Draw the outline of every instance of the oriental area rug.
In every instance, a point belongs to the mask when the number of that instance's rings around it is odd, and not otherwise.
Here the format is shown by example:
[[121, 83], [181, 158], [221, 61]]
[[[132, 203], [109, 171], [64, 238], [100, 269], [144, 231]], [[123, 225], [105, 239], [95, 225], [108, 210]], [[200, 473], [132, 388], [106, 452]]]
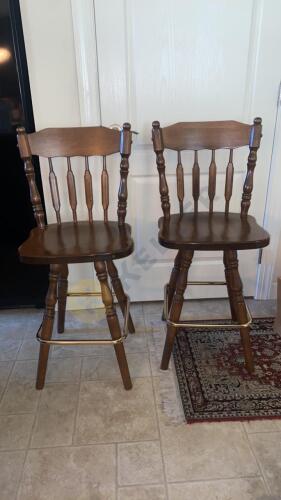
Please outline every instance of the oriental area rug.
[[281, 334], [273, 331], [273, 318], [254, 319], [251, 328], [251, 338], [255, 364], [255, 372], [251, 376], [245, 369], [239, 330], [193, 328], [186, 330], [179, 330], [176, 337], [174, 348], [174, 356], [177, 378], [185, 416], [188, 423], [217, 421], [267, 419], [281, 418]]

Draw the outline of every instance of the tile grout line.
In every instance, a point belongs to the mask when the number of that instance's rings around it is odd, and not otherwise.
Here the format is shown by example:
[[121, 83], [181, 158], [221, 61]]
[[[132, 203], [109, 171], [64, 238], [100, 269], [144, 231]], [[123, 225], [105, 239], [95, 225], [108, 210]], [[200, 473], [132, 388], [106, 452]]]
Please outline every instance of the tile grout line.
[[33, 433], [35, 426], [36, 421], [37, 421], [39, 406], [42, 396], [42, 390], [40, 390], [35, 413], [34, 414], [33, 422], [32, 425], [25, 453], [24, 462], [23, 460], [22, 468], [17, 487], [16, 494], [16, 499], [18, 498], [19, 492], [20, 487], [22, 482], [25, 466], [27, 460], [27, 456], [29, 451]]
[[74, 441], [76, 434], [76, 430], [78, 415], [80, 399], [81, 385], [82, 367], [83, 361], [80, 357], [80, 361], [79, 380], [79, 386], [77, 396], [76, 408], [74, 420], [72, 436], [71, 440], [71, 444], [72, 446], [74, 445]]
[[[151, 381], [153, 393], [154, 403], [156, 415], [156, 419], [158, 432], [161, 457], [163, 472], [164, 482], [164, 486], [166, 499], [168, 499], [168, 489], [166, 473], [166, 469], [165, 465], [163, 449], [161, 432], [160, 431], [160, 424], [158, 416], [158, 409], [156, 395], [154, 383], [154, 378], [152, 375], [153, 371], [152, 370], [152, 366], [151, 362], [150, 351], [148, 357], [150, 365], [151, 373]], [[147, 328], [147, 320], [148, 318], [144, 315], [145, 328], [146, 332], [147, 333], [148, 333]], [[148, 338], [147, 337], [147, 342], [148, 342]], [[149, 348], [149, 344], [148, 344], [148, 348]]]
[[268, 494], [271, 494], [271, 490], [266, 477], [263, 471], [262, 465], [255, 452], [248, 434], [243, 424], [242, 425], [243, 431], [244, 433], [250, 449], [257, 463], [261, 476], [263, 479]]

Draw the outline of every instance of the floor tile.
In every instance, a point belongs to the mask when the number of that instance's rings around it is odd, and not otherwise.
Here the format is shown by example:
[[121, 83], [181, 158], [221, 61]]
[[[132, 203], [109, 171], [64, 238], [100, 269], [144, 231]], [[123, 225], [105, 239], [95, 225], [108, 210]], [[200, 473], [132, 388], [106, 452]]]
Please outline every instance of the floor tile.
[[135, 486], [119, 488], [118, 493], [118, 500], [166, 500], [165, 489], [163, 485], [153, 485], [149, 486]]
[[249, 438], [254, 450], [255, 454], [261, 465], [263, 473], [272, 493], [276, 495], [280, 494], [281, 490], [281, 433], [271, 432], [273, 433], [262, 433], [250, 434]]
[[28, 445], [30, 433], [33, 425], [34, 417], [33, 415], [26, 414], [22, 415], [4, 415], [0, 416], [0, 450], [25, 449]]
[[36, 411], [40, 392], [35, 389], [35, 381], [37, 365], [37, 362], [33, 361], [17, 361], [14, 365], [8, 384], [2, 398], [0, 406], [0, 414], [19, 413], [33, 413]]
[[24, 340], [23, 340], [22, 344], [19, 350], [17, 357], [18, 360], [37, 360], [39, 355], [39, 351], [40, 345], [36, 338], [28, 338]]
[[2, 361], [15, 360], [16, 358], [21, 345], [21, 340], [12, 338], [5, 338], [4, 340], [0, 339], [0, 359], [1, 363]]
[[25, 451], [10, 451], [0, 453], [0, 484], [1, 500], [15, 500], [17, 491], [20, 477], [25, 457]]
[[[165, 408], [162, 404], [159, 389], [157, 393], [158, 401], [158, 412], [163, 453], [166, 469], [166, 476], [168, 481], [182, 481], [245, 476], [258, 475], [258, 465], [250, 448], [241, 423], [202, 423], [189, 425], [185, 423], [178, 424], [174, 423], [173, 419], [165, 413]], [[159, 379], [155, 385], [159, 384]]]
[[20, 309], [18, 310], [12, 309], [9, 310], [1, 311], [0, 336], [0, 340], [5, 338], [22, 339], [31, 336], [35, 337], [36, 333], [40, 324], [42, 320], [43, 310], [33, 309]]
[[155, 408], [151, 378], [138, 378], [133, 380], [133, 388], [129, 391], [124, 390], [122, 383], [119, 381], [102, 381], [82, 382], [81, 387], [75, 439], [75, 444], [85, 444], [97, 442], [116, 442], [150, 440], [157, 439], [158, 437]]
[[266, 494], [265, 486], [261, 478], [240, 478], [240, 479], [198, 482], [188, 483], [168, 484], [169, 500], [249, 500], [271, 500]]
[[136, 484], [157, 484], [162, 483], [164, 479], [160, 446], [160, 441], [146, 441], [148, 442], [136, 443], [124, 443], [118, 445], [118, 482], [120, 486]]
[[7, 381], [12, 369], [13, 365], [13, 361], [4, 361], [0, 362], [0, 398], [6, 386]]
[[[84, 357], [82, 363], [82, 367], [81, 380], [86, 380], [118, 379], [120, 376], [120, 372], [114, 351], [112, 350], [111, 356], [105, 357]], [[146, 377], [151, 375], [150, 368], [148, 353], [127, 353], [127, 359], [131, 376], [132, 377]]]
[[245, 429], [247, 433], [271, 432], [277, 431], [281, 430], [281, 420], [268, 420], [264, 419], [266, 420], [255, 420], [243, 423]]
[[18, 496], [18, 500], [45, 500], [49, 499], [56, 500], [115, 500], [115, 472], [116, 468], [115, 457], [115, 445], [96, 445], [98, 446], [76, 447], [67, 447], [32, 450], [28, 452]]
[[72, 439], [78, 398], [79, 384], [49, 384], [43, 389], [39, 404], [38, 411], [31, 439], [31, 447], [46, 447], [68, 445], [72, 444]]
[[81, 366], [82, 360], [81, 358], [75, 358], [54, 359], [50, 358], [48, 363], [46, 379], [46, 383], [64, 383], [62, 382], [71, 383], [78, 383], [80, 379]]

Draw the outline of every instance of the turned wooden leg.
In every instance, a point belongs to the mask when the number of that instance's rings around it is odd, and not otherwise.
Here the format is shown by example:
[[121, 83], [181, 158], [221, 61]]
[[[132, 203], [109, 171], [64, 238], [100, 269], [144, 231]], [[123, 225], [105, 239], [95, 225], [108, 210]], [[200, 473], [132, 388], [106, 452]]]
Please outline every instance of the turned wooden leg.
[[[171, 306], [170, 311], [170, 319], [175, 322], [179, 320], [183, 304], [184, 298], [184, 294], [186, 289], [187, 283], [187, 279], [188, 271], [190, 267], [192, 260], [194, 251], [182, 251], [181, 256], [181, 264], [179, 274], [176, 285], [176, 289], [173, 297]], [[161, 368], [163, 370], [167, 370], [169, 363], [172, 351], [174, 340], [176, 333], [176, 328], [168, 324], [167, 329], [166, 339], [162, 357]]]
[[[116, 296], [124, 317], [125, 317], [125, 312], [127, 300], [122, 284], [122, 283], [119, 277], [117, 269], [113, 261], [109, 260], [108, 262], [107, 260], [107, 269], [111, 279], [112, 286]], [[128, 329], [130, 333], [135, 333], [135, 329], [131, 316], [131, 314], [129, 314], [128, 323]]]
[[[168, 293], [168, 311], [170, 311], [171, 306], [173, 297], [175, 292], [177, 280], [179, 276], [180, 270], [181, 258], [181, 254], [180, 250], [179, 250], [175, 258], [174, 263], [169, 282]], [[165, 319], [163, 313], [162, 319]]]
[[[55, 311], [55, 307], [57, 300], [57, 287], [58, 277], [60, 270], [60, 266], [55, 264], [50, 266], [49, 281], [49, 286], [46, 298], [46, 304], [42, 326], [41, 337], [46, 340], [50, 340], [52, 335]], [[36, 388], [41, 390], [44, 386], [49, 352], [50, 347], [48, 344], [40, 343], [40, 348], [38, 364], [37, 375]]]
[[57, 325], [58, 333], [62, 333], [64, 332], [65, 322], [65, 313], [67, 296], [68, 284], [68, 268], [67, 264], [64, 264], [60, 266], [60, 272], [58, 280], [58, 320]]
[[237, 321], [237, 319], [234, 304], [234, 299], [232, 291], [231, 292], [230, 281], [231, 269], [228, 264], [229, 260], [227, 257], [228, 253], [228, 251], [224, 251], [224, 258], [225, 276], [227, 287], [229, 301], [231, 313], [231, 316], [233, 321]]
[[[239, 323], [242, 324], [247, 322], [247, 312], [245, 303], [243, 295], [243, 287], [241, 279], [239, 273], [238, 269], [238, 265], [237, 250], [230, 250], [225, 253], [226, 268], [228, 268], [229, 286], [233, 303], [236, 318]], [[248, 371], [250, 373], [254, 372], [254, 364], [253, 355], [251, 347], [250, 334], [250, 327], [245, 327], [240, 329], [241, 340], [244, 352], [245, 360], [245, 364]]]
[[[97, 276], [99, 280], [101, 287], [102, 298], [106, 311], [106, 315], [108, 324], [112, 339], [115, 340], [121, 338], [121, 332], [118, 318], [114, 307], [112, 294], [108, 283], [106, 267], [105, 262], [101, 261], [98, 261], [94, 263]], [[132, 388], [132, 384], [123, 343], [119, 343], [114, 345], [114, 347], [121, 375], [125, 389], [128, 390]]]

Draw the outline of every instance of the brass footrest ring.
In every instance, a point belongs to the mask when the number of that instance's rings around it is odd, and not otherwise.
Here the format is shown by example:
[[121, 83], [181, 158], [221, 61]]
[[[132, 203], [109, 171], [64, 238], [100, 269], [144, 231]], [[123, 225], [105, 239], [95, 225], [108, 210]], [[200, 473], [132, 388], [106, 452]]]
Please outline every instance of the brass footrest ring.
[[46, 340], [41, 337], [42, 327], [42, 322], [39, 328], [36, 335], [36, 339], [41, 343], [52, 345], [116, 345], [124, 342], [128, 335], [128, 324], [130, 308], [130, 301], [129, 296], [125, 293], [127, 299], [126, 304], [124, 322], [122, 329], [122, 335], [117, 339], [62, 339]]
[[[226, 324], [220, 323], [219, 324], [213, 323], [194, 323], [196, 322], [190, 323], [185, 321], [181, 321], [175, 322], [171, 320], [169, 316], [168, 305], [168, 298], [169, 284], [166, 284], [164, 288], [164, 303], [163, 318], [167, 324], [177, 328], [189, 327], [190, 328], [218, 328], [216, 329], [223, 328], [236, 329], [245, 328], [249, 326], [252, 322], [252, 317], [250, 312], [246, 303], [245, 303], [247, 314], [247, 322], [242, 324], [234, 322]], [[209, 285], [226, 285], [226, 282], [201, 282], [195, 281], [193, 282], [188, 282], [188, 285], [196, 285], [200, 284]]]

